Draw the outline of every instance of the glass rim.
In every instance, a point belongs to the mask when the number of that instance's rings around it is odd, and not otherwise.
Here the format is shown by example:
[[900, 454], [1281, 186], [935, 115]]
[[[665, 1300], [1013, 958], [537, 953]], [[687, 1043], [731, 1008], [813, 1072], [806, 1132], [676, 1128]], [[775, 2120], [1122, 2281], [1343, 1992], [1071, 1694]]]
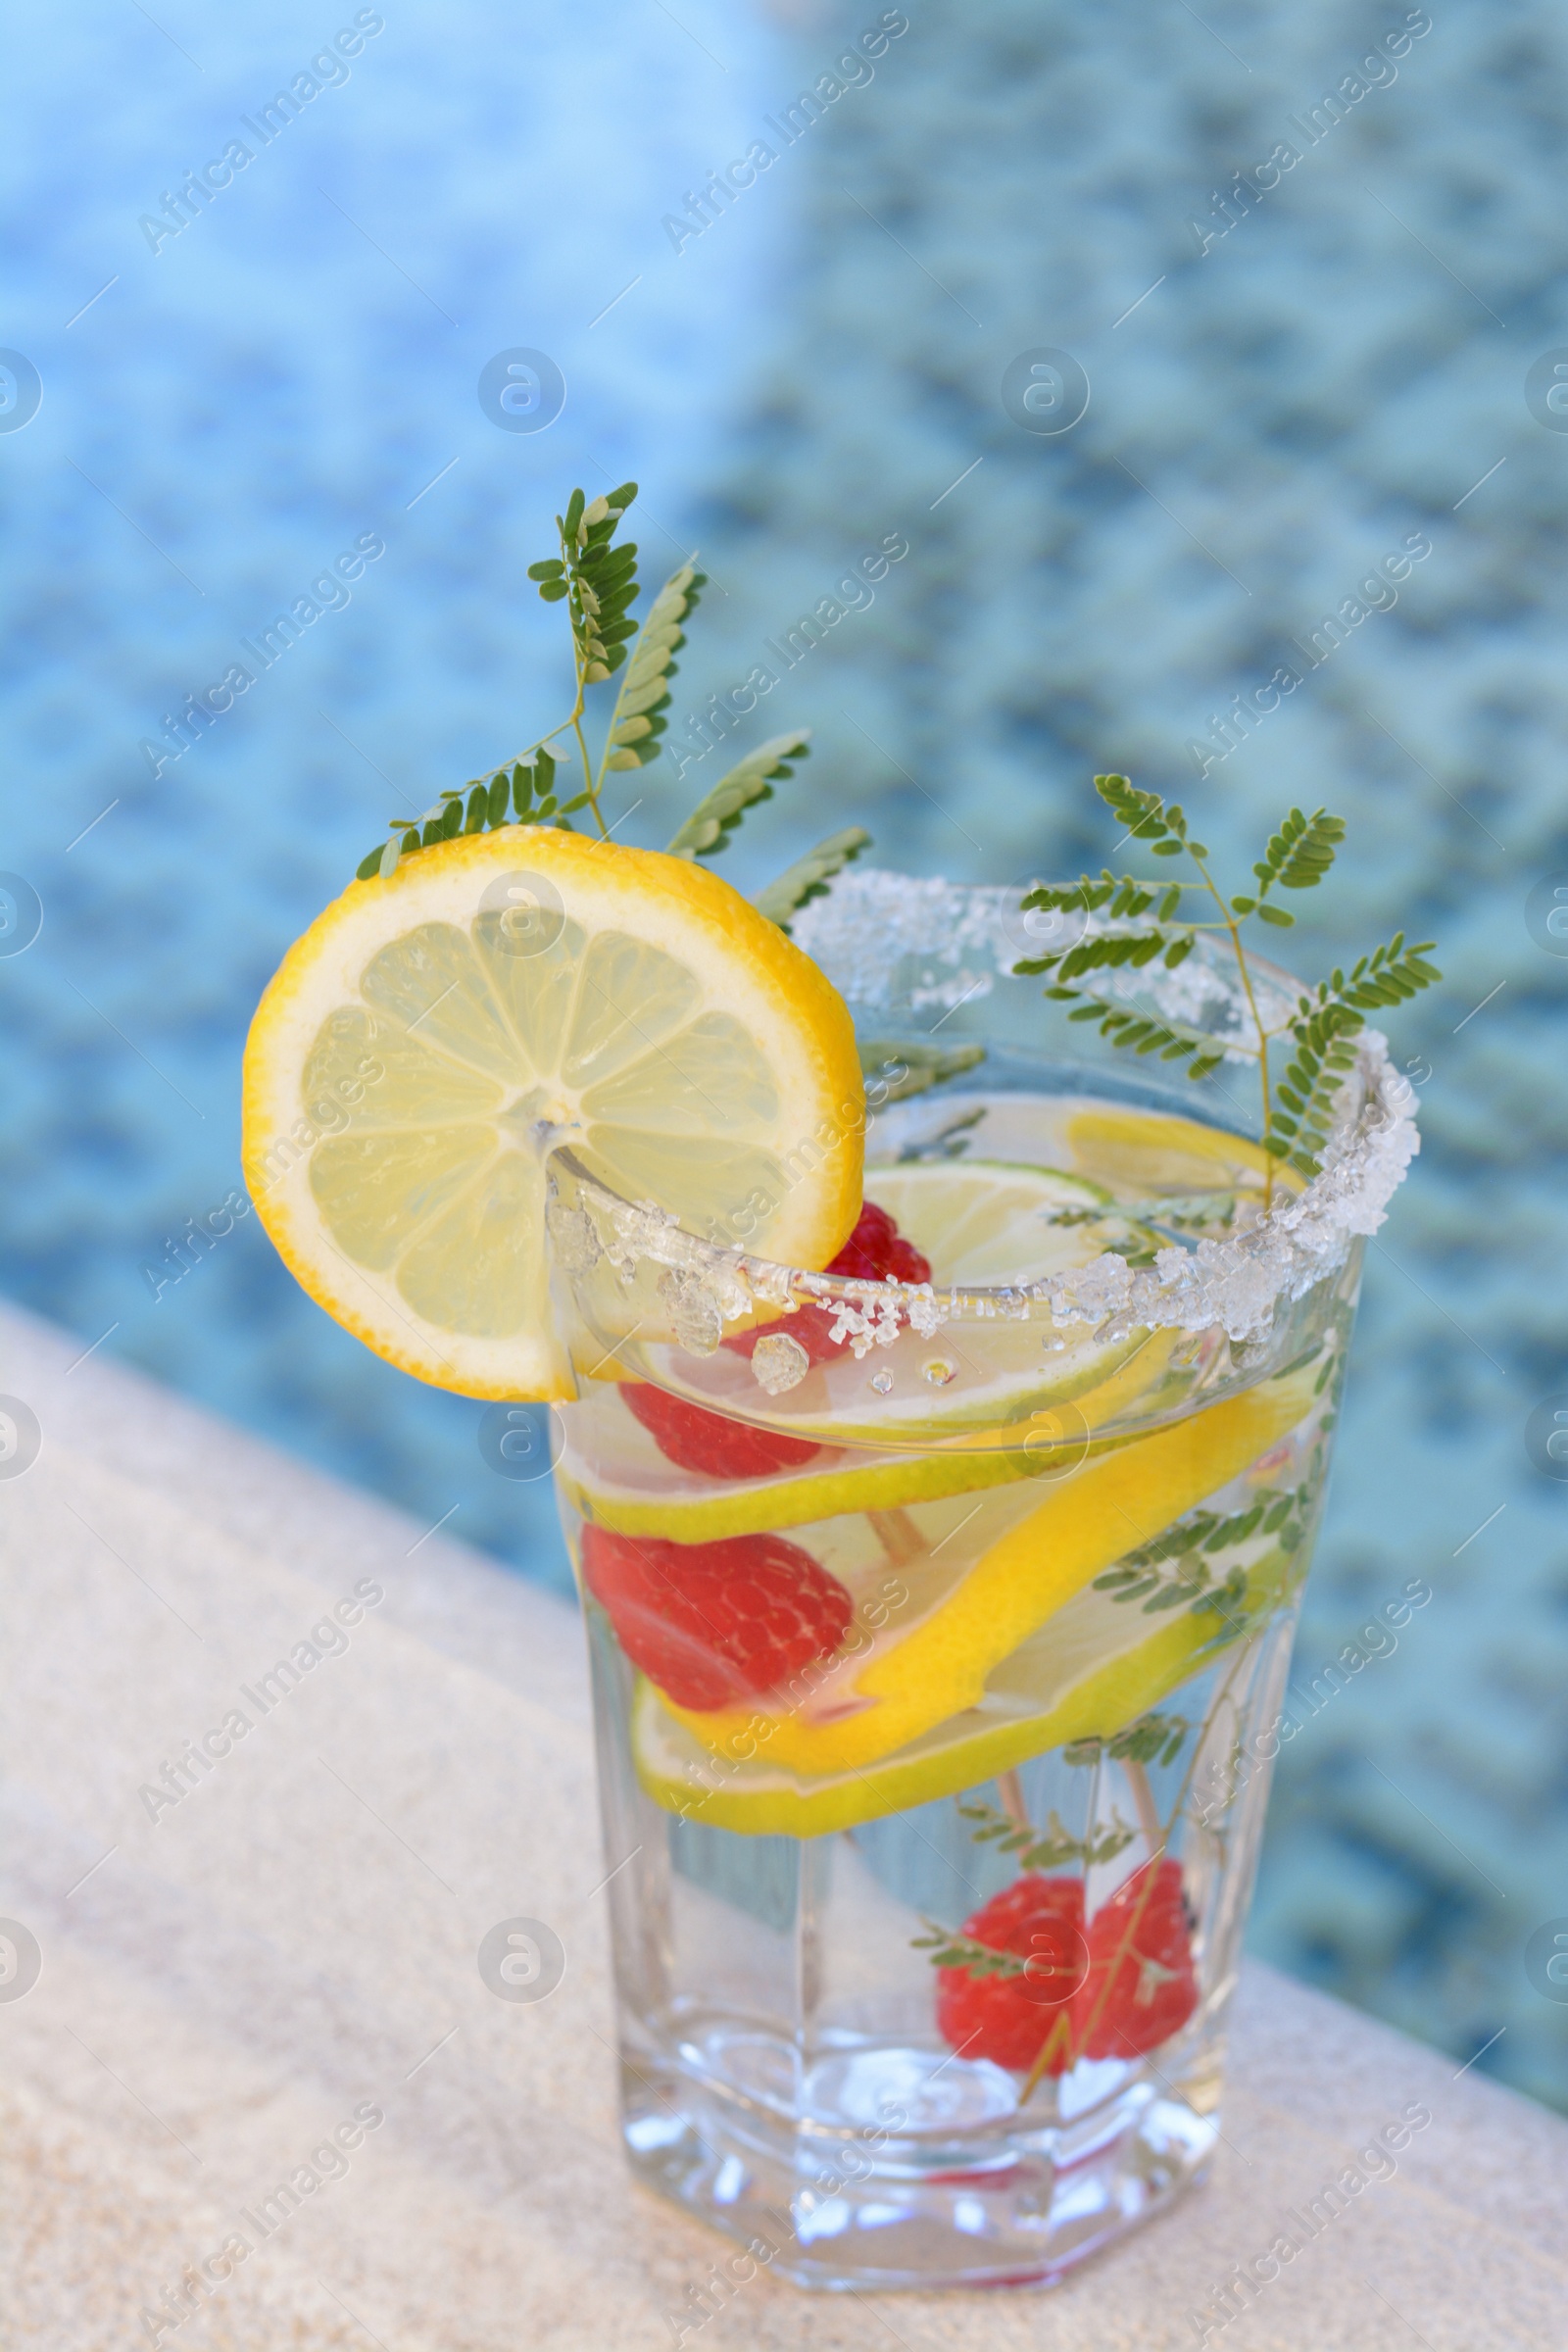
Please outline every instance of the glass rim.
[[[613, 1239], [596, 1231], [593, 1244], [632, 1272], [640, 1259], [712, 1298], [724, 1320], [741, 1326], [759, 1309], [779, 1311], [811, 1304], [838, 1311], [833, 1337], [859, 1355], [892, 1318], [926, 1337], [954, 1320], [1049, 1320], [1057, 1327], [1090, 1324], [1106, 1340], [1141, 1329], [1220, 1330], [1235, 1343], [1266, 1339], [1281, 1301], [1294, 1301], [1344, 1266], [1356, 1240], [1376, 1232], [1419, 1144], [1412, 1085], [1391, 1065], [1383, 1033], [1369, 1028], [1358, 1033], [1355, 1062], [1341, 1088], [1342, 1112], [1325, 1148], [1319, 1172], [1298, 1189], [1280, 1188], [1271, 1206], [1241, 1234], [1161, 1249], [1152, 1266], [1133, 1267], [1111, 1250], [1071, 1270], [1012, 1284], [920, 1284], [798, 1268], [693, 1232], [658, 1203], [629, 1201], [563, 1140], [547, 1146], [547, 1155], [599, 1209]], [[556, 1198], [549, 1226], [564, 1272], [574, 1272], [572, 1220], [582, 1213]], [[985, 1086], [979, 1068], [962, 1073], [966, 1089], [952, 1081], [927, 1091], [937, 1099]], [[1216, 1131], [1255, 1145], [1243, 1131], [1210, 1121]], [[1042, 1057], [1042, 1067], [1064, 1072], [1074, 1065]], [[1267, 970], [1296, 991], [1299, 986], [1276, 965]], [[1078, 1064], [1090, 1083], [1098, 1072]]]

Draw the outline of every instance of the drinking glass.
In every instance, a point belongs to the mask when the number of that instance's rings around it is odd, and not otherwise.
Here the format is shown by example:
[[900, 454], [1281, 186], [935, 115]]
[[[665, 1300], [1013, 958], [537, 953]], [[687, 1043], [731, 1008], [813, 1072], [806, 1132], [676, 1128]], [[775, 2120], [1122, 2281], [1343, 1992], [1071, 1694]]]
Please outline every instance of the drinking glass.
[[568, 1148], [552, 1158], [551, 1243], [579, 1375], [556, 1485], [587, 1613], [630, 2163], [641, 2180], [736, 2239], [735, 2278], [761, 2263], [808, 2287], [1044, 2282], [1149, 2216], [1200, 2173], [1219, 2133], [1224, 2045], [1299, 1596], [1321, 1512], [1363, 1243], [1400, 1150], [1398, 1087], [1373, 1038], [1347, 1089], [1325, 1176], [1279, 1173], [1213, 1101], [1000, 1047], [913, 1092], [872, 1082], [864, 1185], [934, 1262], [930, 1284], [811, 1274], [749, 1256], [734, 1223], [700, 1236], [614, 1193]]

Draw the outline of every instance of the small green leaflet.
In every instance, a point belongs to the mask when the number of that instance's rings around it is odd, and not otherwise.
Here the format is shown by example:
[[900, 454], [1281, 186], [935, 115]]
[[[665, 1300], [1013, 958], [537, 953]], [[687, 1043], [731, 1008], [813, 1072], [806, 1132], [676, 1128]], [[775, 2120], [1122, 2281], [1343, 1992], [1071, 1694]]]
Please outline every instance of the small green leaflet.
[[790, 775], [794, 771], [787, 761], [808, 757], [809, 730], [802, 730], [770, 739], [741, 760], [719, 780], [681, 826], [667, 846], [670, 855], [690, 859], [719, 853], [751, 805], [772, 797], [770, 778]]
[[950, 1931], [928, 1917], [923, 1920], [926, 1934], [910, 1940], [911, 1948], [926, 1951], [932, 1965], [941, 1968], [963, 1967], [971, 1977], [1016, 1978], [1024, 1976], [1030, 1964], [1029, 1956], [1022, 1957], [988, 1946], [958, 1932]]
[[1094, 1736], [1070, 1743], [1062, 1749], [1063, 1761], [1072, 1766], [1095, 1766], [1104, 1753], [1114, 1760], [1167, 1765], [1174, 1761], [1193, 1727], [1186, 1717], [1154, 1711], [1140, 1718], [1103, 1741]]
[[612, 546], [614, 532], [637, 494], [637, 484], [629, 482], [589, 502], [580, 488], [571, 492], [564, 516], [556, 517], [563, 556], [528, 566], [528, 576], [538, 582], [540, 597], [548, 603], [567, 600], [578, 677], [578, 714], [584, 685], [603, 682], [626, 660], [625, 641], [637, 632], [626, 615], [639, 591], [636, 575], [636, 545]]
[[1094, 788], [1131, 838], [1150, 843], [1153, 855], [1163, 857], [1179, 855], [1185, 850], [1201, 861], [1208, 854], [1202, 845], [1189, 841], [1186, 816], [1179, 805], [1166, 806], [1158, 795], [1134, 788], [1124, 774], [1096, 775]]
[[552, 789], [558, 763], [546, 746], [538, 746], [530, 762], [518, 761], [485, 779], [474, 779], [463, 794], [449, 789], [416, 826], [404, 829], [404, 820], [395, 820], [392, 839], [368, 853], [356, 869], [356, 879], [391, 878], [402, 858], [460, 832], [467, 834], [498, 829], [514, 821], [509, 809], [514, 806], [516, 821], [524, 824], [569, 826], [570, 815], [589, 804], [586, 791], [562, 803]]
[[661, 589], [645, 618], [639, 640], [627, 665], [611, 719], [606, 769], [634, 768], [658, 757], [659, 739], [668, 724], [662, 713], [669, 701], [668, 682], [678, 667], [673, 655], [685, 641], [682, 623], [698, 604], [707, 577], [691, 563], [675, 571]]
[[1244, 916], [1255, 911], [1264, 922], [1280, 927], [1292, 927], [1296, 918], [1281, 908], [1264, 904], [1273, 882], [1292, 890], [1316, 887], [1332, 867], [1338, 844], [1345, 838], [1345, 821], [1319, 808], [1309, 819], [1299, 808], [1292, 808], [1269, 843], [1263, 858], [1252, 866], [1259, 885], [1258, 894], [1234, 896], [1229, 903], [1234, 913]]
[[847, 828], [821, 841], [757, 896], [755, 903], [760, 910], [788, 934], [790, 928], [789, 917], [809, 901], [826, 894], [827, 883], [871, 845], [871, 836], [858, 826]]

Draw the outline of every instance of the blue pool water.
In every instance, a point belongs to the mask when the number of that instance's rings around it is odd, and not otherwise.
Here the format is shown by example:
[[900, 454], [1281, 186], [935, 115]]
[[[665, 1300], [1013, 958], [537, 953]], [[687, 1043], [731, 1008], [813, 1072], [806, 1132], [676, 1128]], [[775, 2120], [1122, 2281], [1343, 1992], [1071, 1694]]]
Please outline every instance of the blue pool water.
[[[557, 711], [565, 676], [558, 635], [523, 577], [566, 487], [639, 478], [646, 570], [701, 543], [715, 579], [679, 682], [677, 731], [885, 537], [908, 544], [868, 607], [847, 612], [732, 740], [808, 720], [818, 756], [729, 853], [731, 878], [753, 885], [857, 805], [888, 864], [998, 881], [1106, 856], [1085, 779], [1108, 765], [1190, 800], [1215, 849], [1243, 864], [1285, 805], [1327, 801], [1351, 818], [1355, 858], [1298, 938], [1303, 966], [1404, 927], [1442, 935], [1446, 986], [1391, 1026], [1422, 1094], [1426, 1150], [1372, 1258], [1338, 1482], [1299, 1651], [1303, 1687], [1411, 1577], [1433, 1589], [1394, 1654], [1356, 1671], [1283, 1756], [1253, 1939], [1260, 1950], [1469, 2057], [1541, 2095], [1568, 2101], [1568, 2011], [1530, 1979], [1529, 1934], [1568, 1906], [1568, 1489], [1531, 1462], [1527, 1419], [1568, 1384], [1561, 1191], [1565, 959], [1528, 904], [1568, 874], [1562, 665], [1568, 439], [1546, 398], [1568, 318], [1556, 172], [1568, 108], [1568, 32], [1547, 13], [1509, 5], [1355, 9], [921, 6], [865, 71], [834, 65], [884, 11], [593, 5], [531, 19], [472, 0], [429, 12], [282, 9], [236, 28], [183, 2], [20, 27], [0, 139], [15, 255], [0, 340], [38, 371], [38, 413], [1, 437], [4, 795], [0, 864], [38, 893], [42, 933], [1, 965], [0, 1281], [12, 1295], [225, 1412], [565, 1589], [546, 1490], [497, 1479], [477, 1450], [478, 1405], [422, 1389], [366, 1355], [294, 1289], [250, 1218], [174, 1283], [166, 1246], [237, 1185], [237, 1059], [251, 1006], [280, 954], [398, 810], [468, 776]], [[360, 539], [385, 550], [177, 760], [141, 748]], [[475, 391], [486, 362], [515, 347], [549, 353], [567, 393], [548, 430], [499, 431]], [[1088, 378], [1088, 412], [1058, 436], [1023, 429], [1001, 397], [1010, 364], [1049, 349]], [[659, 762], [628, 833], [658, 842], [723, 760], [717, 751], [677, 779]], [[1302, 678], [1224, 755], [1210, 722], [1286, 663]], [[236, 141], [251, 157], [172, 232], [165, 199]], [[705, 221], [689, 196], [760, 141], [774, 159]], [[1431, 548], [1389, 599], [1358, 584], [1414, 536]], [[1348, 599], [1365, 611], [1315, 667], [1297, 649]]]

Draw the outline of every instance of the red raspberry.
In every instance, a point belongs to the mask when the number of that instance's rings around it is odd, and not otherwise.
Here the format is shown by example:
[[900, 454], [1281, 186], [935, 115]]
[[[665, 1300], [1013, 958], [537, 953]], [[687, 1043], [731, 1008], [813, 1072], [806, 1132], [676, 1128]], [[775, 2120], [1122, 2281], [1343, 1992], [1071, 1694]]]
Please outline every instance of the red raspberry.
[[646, 1384], [623, 1383], [619, 1390], [626, 1406], [653, 1437], [663, 1456], [685, 1470], [725, 1479], [751, 1479], [806, 1464], [821, 1449], [816, 1444], [725, 1418], [667, 1392]]
[[1198, 2006], [1199, 1988], [1193, 1965], [1181, 1869], [1173, 1858], [1158, 1859], [1151, 1886], [1148, 1862], [1126, 1880], [1096, 1913], [1089, 1929], [1089, 1974], [1074, 2003], [1075, 2027], [1083, 2037], [1082, 2056], [1131, 2058], [1155, 2048], [1183, 2026]]
[[864, 1200], [855, 1228], [826, 1270], [836, 1274], [875, 1279], [882, 1278], [886, 1270], [887, 1253], [897, 1234], [897, 1227], [892, 1217], [875, 1202]]
[[[937, 2024], [946, 2040], [966, 2058], [983, 2059], [1024, 2073], [1034, 2067], [1057, 2018], [1079, 1990], [1089, 1966], [1089, 1948], [1085, 1938], [1083, 1886], [1080, 1879], [1025, 1874], [964, 1921], [963, 1934], [990, 1948], [1028, 1959], [1026, 1976], [977, 1975], [960, 1966], [938, 1971]], [[1044, 2072], [1060, 2075], [1072, 2059], [1064, 2033]]]
[[[687, 1471], [728, 1479], [758, 1478], [804, 1465], [821, 1450], [814, 1443], [733, 1421], [647, 1384], [624, 1383], [619, 1391], [629, 1409], [652, 1436], [665, 1457]], [[899, 1233], [892, 1217], [874, 1202], [865, 1201], [854, 1231], [826, 1271], [868, 1280], [930, 1281], [930, 1263]], [[803, 1348], [811, 1363], [827, 1361], [841, 1352], [830, 1338], [834, 1309], [809, 1305], [770, 1330], [784, 1329]], [[751, 1331], [726, 1340], [723, 1345], [749, 1358], [761, 1331]]]
[[895, 1279], [915, 1283], [929, 1282], [931, 1275], [929, 1261], [901, 1235], [891, 1215], [874, 1202], [865, 1200], [854, 1231], [825, 1271], [834, 1275], [870, 1279]]
[[[831, 1275], [865, 1280], [895, 1280], [918, 1284], [931, 1280], [930, 1262], [900, 1234], [891, 1215], [871, 1200], [864, 1200], [855, 1229], [825, 1271]], [[803, 1307], [784, 1323], [766, 1328], [784, 1331], [802, 1347], [813, 1364], [830, 1360], [843, 1352], [830, 1337], [836, 1310], [827, 1304]], [[748, 1332], [723, 1343], [749, 1357], [760, 1332]]]
[[582, 1575], [587, 1589], [606, 1610], [624, 1653], [679, 1706], [708, 1712], [771, 1690], [808, 1664], [833, 1655], [853, 1615], [850, 1593], [809, 1553], [776, 1535], [762, 1534], [687, 1546], [662, 1539], [632, 1539], [589, 1524], [582, 1533]]
[[886, 1273], [890, 1278], [912, 1285], [928, 1283], [931, 1279], [930, 1262], [913, 1245], [901, 1236], [895, 1235], [887, 1251]]

